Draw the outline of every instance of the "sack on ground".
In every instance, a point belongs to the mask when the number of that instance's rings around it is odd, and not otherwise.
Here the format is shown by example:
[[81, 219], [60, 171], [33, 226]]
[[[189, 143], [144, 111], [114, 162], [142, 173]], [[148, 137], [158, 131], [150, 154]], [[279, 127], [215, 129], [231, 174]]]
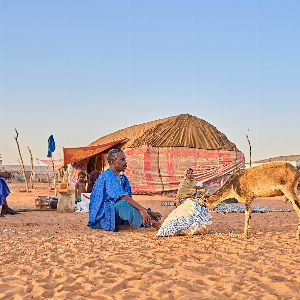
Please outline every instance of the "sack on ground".
[[162, 236], [185, 235], [202, 234], [206, 232], [206, 227], [212, 223], [211, 220], [212, 218], [208, 211], [208, 209], [202, 206], [198, 203], [192, 200], [188, 199], [184, 203], [180, 205], [170, 213], [163, 223], [158, 231], [157, 236]]

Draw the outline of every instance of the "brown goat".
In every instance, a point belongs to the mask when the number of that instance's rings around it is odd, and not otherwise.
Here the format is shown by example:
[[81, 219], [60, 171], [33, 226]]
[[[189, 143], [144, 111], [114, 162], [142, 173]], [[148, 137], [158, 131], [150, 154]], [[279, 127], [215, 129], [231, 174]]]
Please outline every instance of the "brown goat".
[[260, 166], [247, 169], [242, 169], [233, 174], [221, 188], [205, 200], [204, 199], [204, 204], [207, 208], [212, 209], [216, 207], [219, 203], [228, 198], [236, 198], [239, 202], [244, 203], [246, 207], [245, 214], [245, 222], [244, 233], [245, 237], [249, 238], [249, 227], [251, 215], [252, 203], [255, 198], [264, 197], [283, 196], [290, 201], [299, 219], [296, 237], [299, 238], [300, 232], [300, 202], [298, 198], [296, 189], [300, 175], [296, 168], [291, 164], [284, 162], [272, 162]]

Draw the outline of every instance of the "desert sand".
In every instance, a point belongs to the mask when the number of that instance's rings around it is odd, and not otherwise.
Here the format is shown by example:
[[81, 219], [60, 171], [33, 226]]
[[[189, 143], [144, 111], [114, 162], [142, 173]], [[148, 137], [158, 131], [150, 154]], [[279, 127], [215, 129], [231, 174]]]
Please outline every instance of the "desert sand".
[[[87, 226], [88, 213], [61, 214], [54, 211], [28, 211], [17, 215], [0, 218], [0, 263], [0, 299], [300, 299], [300, 241], [295, 239], [297, 221], [296, 212], [252, 213], [250, 240], [246, 240], [240, 236], [244, 225], [244, 213], [221, 214], [213, 212], [213, 223], [209, 228], [208, 234], [200, 236], [158, 238], [154, 229], [141, 228], [137, 230], [125, 228], [117, 232], [107, 232], [100, 230], [91, 230]], [[34, 198], [39, 195], [54, 195], [45, 184], [35, 184], [35, 189], [28, 193], [18, 192], [24, 185], [9, 183], [11, 193], [8, 198], [9, 205], [15, 209], [34, 208]], [[143, 205], [161, 211], [164, 217], [174, 208], [162, 205], [163, 201], [171, 201], [175, 199], [159, 196], [135, 196]], [[256, 200], [255, 205], [279, 208], [291, 208], [290, 204], [286, 204], [280, 197]]]

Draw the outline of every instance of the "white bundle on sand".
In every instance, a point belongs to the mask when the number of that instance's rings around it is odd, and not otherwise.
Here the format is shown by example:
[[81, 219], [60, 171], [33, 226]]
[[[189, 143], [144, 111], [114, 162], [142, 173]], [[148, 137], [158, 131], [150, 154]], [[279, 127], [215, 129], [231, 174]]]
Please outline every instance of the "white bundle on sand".
[[164, 221], [157, 233], [157, 236], [162, 236], [185, 235], [202, 234], [206, 232], [206, 226], [211, 224], [211, 215], [209, 214], [207, 209], [196, 202], [189, 199], [172, 211]]
[[75, 206], [75, 212], [89, 212], [89, 203], [91, 203], [87, 200], [83, 198], [82, 197], [81, 201], [76, 203]]

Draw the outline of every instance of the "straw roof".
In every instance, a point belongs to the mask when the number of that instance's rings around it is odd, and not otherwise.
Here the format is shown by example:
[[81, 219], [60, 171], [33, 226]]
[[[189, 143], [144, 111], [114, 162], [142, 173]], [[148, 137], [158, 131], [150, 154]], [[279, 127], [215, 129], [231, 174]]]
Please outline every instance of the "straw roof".
[[90, 144], [90, 146], [97, 145], [120, 139], [126, 138], [129, 140], [122, 146], [125, 148], [136, 148], [146, 145], [154, 147], [183, 147], [203, 149], [210, 149], [215, 150], [219, 149], [228, 150], [236, 150], [235, 144], [228, 140], [226, 136], [215, 128], [214, 126], [203, 120], [188, 114], [181, 114], [179, 115], [157, 120], [146, 123], [125, 128], [100, 138]]

